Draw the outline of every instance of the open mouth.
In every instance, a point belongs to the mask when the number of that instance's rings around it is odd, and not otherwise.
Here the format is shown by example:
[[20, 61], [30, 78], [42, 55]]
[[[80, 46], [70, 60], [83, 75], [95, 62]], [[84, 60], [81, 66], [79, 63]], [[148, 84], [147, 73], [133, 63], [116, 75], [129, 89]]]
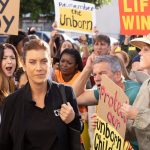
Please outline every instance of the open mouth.
[[101, 85], [102, 84], [96, 84], [97, 88], [100, 89]]
[[12, 69], [12, 67], [6, 67], [7, 72], [8, 71], [11, 71]]

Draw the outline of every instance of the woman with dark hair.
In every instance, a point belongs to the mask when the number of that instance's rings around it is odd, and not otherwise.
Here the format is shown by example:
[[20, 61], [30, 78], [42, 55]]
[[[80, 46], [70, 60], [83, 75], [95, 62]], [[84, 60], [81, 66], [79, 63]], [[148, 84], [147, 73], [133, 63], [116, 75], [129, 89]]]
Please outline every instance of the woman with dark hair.
[[4, 44], [0, 44], [0, 105], [2, 105], [3, 101], [3, 99], [11, 93], [14, 92], [15, 88], [15, 85], [13, 77], [14, 73], [18, 67], [19, 63], [18, 56], [18, 54], [15, 47], [13, 45], [6, 43]]
[[60, 57], [59, 68], [59, 70], [55, 70], [55, 72], [56, 78], [58, 82], [67, 84], [72, 85], [74, 81], [79, 75], [83, 68], [82, 60], [80, 54], [77, 50], [73, 49], [66, 49], [61, 53]]
[[22, 52], [23, 44], [23, 40], [26, 36], [27, 38], [27, 36], [26, 32], [20, 30], [19, 32], [18, 30], [18, 35], [12, 35], [8, 36], [7, 41], [6, 39], [6, 43], [10, 43], [10, 44], [14, 45], [17, 50], [18, 53], [21, 58], [22, 56]]

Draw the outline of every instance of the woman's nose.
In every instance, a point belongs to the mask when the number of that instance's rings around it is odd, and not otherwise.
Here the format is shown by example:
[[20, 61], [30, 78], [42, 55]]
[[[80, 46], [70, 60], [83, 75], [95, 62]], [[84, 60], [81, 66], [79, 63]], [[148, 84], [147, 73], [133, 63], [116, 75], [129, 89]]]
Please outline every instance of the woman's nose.
[[143, 49], [141, 49], [141, 50], [138, 54], [141, 56], [143, 53]]
[[67, 63], [65, 62], [61, 64], [61, 66], [66, 67], [67, 65]]
[[7, 63], [12, 63], [12, 59], [11, 58], [7, 58]]
[[42, 68], [40, 63], [37, 63], [36, 68], [37, 70], [41, 70], [41, 68]]

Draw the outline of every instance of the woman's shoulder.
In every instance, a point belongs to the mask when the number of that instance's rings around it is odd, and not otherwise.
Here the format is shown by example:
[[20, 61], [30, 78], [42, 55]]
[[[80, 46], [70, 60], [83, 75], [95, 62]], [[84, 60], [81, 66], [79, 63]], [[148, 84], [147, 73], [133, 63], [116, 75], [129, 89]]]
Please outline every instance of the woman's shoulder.
[[63, 93], [61, 92], [65, 93], [60, 95], [62, 96], [64, 96], [70, 101], [73, 99], [75, 99], [75, 97], [72, 87], [68, 85], [60, 83], [57, 83], [53, 81], [52, 84], [52, 89], [50, 89], [54, 91], [52, 92]]
[[20, 101], [20, 103], [25, 95], [25, 92], [28, 85], [26, 84], [23, 88], [19, 89], [14, 92], [10, 94], [5, 98], [5, 102], [3, 102], [8, 104], [6, 105], [10, 104], [11, 106], [12, 103], [16, 103]]
[[61, 75], [61, 71], [57, 69], [55, 69], [54, 72], [56, 76], [60, 76]]
[[53, 81], [52, 80], [52, 85], [58, 88], [60, 88], [61, 85], [63, 85], [65, 89], [67, 88], [68, 89], [72, 89], [72, 87], [71, 86], [66, 84], [60, 83]]

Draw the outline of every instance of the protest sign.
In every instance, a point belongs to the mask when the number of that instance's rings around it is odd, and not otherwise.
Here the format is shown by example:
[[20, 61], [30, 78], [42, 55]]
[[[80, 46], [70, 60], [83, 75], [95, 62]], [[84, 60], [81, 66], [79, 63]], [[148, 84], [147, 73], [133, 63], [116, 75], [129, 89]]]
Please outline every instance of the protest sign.
[[119, 5], [120, 17], [120, 22], [121, 34], [134, 35], [145, 35], [149, 33], [150, 33], [150, 0], [118, 0]]
[[97, 126], [96, 128], [94, 138], [93, 146], [93, 150], [121, 150], [123, 149], [124, 140], [114, 128], [105, 121], [103, 120], [99, 117], [98, 118]]
[[0, 34], [8, 34], [17, 35], [18, 33], [19, 15], [19, 8], [20, 0], [14, 0], [16, 1], [10, 0], [1, 0], [0, 5]]
[[64, 1], [59, 0], [55, 0], [55, 20], [57, 23], [57, 29], [65, 31], [77, 32], [78, 33], [92, 34], [92, 30], [95, 25], [96, 25], [95, 12], [95, 5], [89, 3], [73, 1], [68, 1], [64, 0]]
[[124, 139], [126, 128], [126, 117], [121, 113], [120, 109], [123, 103], [127, 103], [128, 102], [128, 98], [120, 87], [118, 86], [105, 75], [102, 75], [102, 80], [101, 84], [99, 104], [98, 103], [97, 109], [98, 121], [97, 126], [95, 132], [93, 146], [93, 150], [103, 150], [101, 149], [110, 150], [114, 150], [112, 149], [118, 150], [122, 150], [124, 145]]

